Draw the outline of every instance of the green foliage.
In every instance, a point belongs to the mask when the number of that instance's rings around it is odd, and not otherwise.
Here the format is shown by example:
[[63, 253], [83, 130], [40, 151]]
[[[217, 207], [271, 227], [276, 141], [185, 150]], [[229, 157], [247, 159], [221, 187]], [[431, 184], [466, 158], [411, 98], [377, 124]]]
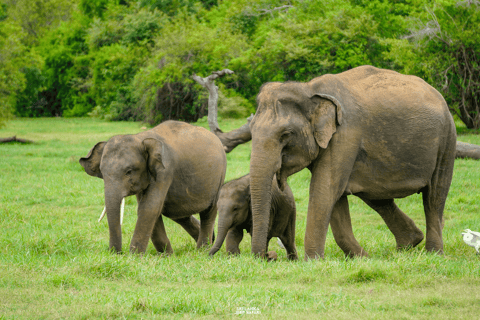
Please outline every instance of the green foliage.
[[[105, 11], [106, 11], [109, 4], [119, 4], [119, 0], [80, 0], [80, 2], [79, 6], [83, 14], [90, 18], [103, 18]], [[120, 4], [124, 4], [126, 3], [122, 3]]]
[[164, 20], [163, 16], [160, 12], [156, 10], [150, 11], [145, 10], [141, 10], [135, 14], [128, 15], [125, 20], [125, 32], [123, 36], [122, 40], [124, 44], [132, 44], [141, 45], [145, 46], [153, 44], [153, 40], [161, 29]]
[[195, 6], [196, 0], [140, 0], [138, 4], [142, 7], [145, 7], [151, 10], [158, 10], [172, 17], [183, 10], [189, 13], [194, 13], [198, 10]]
[[41, 116], [43, 113], [43, 108], [46, 107], [46, 101], [42, 99], [39, 99], [39, 95], [44, 89], [46, 78], [43, 76], [42, 71], [38, 66], [24, 66], [20, 71], [24, 74], [26, 83], [24, 90], [19, 94], [19, 98], [16, 102], [16, 115], [21, 116]]
[[8, 17], [7, 10], [7, 4], [3, 3], [0, 3], [0, 22], [4, 20]]
[[135, 90], [133, 94], [136, 104], [118, 111], [119, 115], [126, 114], [137, 120], [141, 119], [154, 125], [162, 120], [177, 119], [188, 121], [195, 121], [206, 114], [207, 91], [196, 84], [191, 77], [194, 73], [204, 76], [209, 75], [211, 71], [220, 70], [228, 67], [228, 63], [242, 51], [245, 44], [244, 37], [227, 33], [220, 30], [214, 30], [184, 12], [177, 15], [184, 21], [180, 24], [170, 22], [165, 24], [161, 32], [161, 37], [157, 38], [152, 52], [152, 56], [147, 63], [135, 76], [133, 83]]
[[222, 84], [220, 84], [219, 87], [218, 112], [218, 116], [225, 118], [240, 118], [244, 119], [248, 117], [251, 113], [255, 113], [255, 110], [252, 104], [246, 99], [237, 93], [232, 89], [228, 89]]
[[[85, 93], [88, 85], [85, 81], [88, 75], [89, 71], [88, 67], [90, 63], [88, 56], [88, 47], [86, 43], [86, 34], [85, 21], [79, 20], [75, 23], [63, 24], [59, 27], [49, 32], [39, 47], [39, 52], [44, 58], [44, 63], [43, 74], [45, 78], [44, 89], [39, 92], [39, 100], [44, 99], [45, 103], [38, 110], [38, 114], [33, 114], [33, 116], [62, 116], [66, 111], [66, 115], [80, 115], [92, 109], [88, 102], [89, 98]], [[16, 107], [21, 110], [21, 105]], [[22, 106], [25, 108], [29, 106]]]
[[422, 77], [444, 95], [450, 107], [471, 129], [480, 126], [479, 67], [479, 7], [475, 1], [445, 0], [433, 3], [427, 0], [338, 0], [234, 0], [228, 1], [158, 0], [38, 0], [31, 6], [27, 0], [2, 0], [0, 8], [0, 24], [9, 23], [23, 32], [15, 36], [25, 52], [34, 53], [36, 63], [28, 66], [22, 59], [8, 62], [20, 84], [15, 91], [10, 91], [8, 101], [15, 114], [23, 116], [45, 116], [49, 115], [84, 116], [96, 109], [92, 114], [101, 114], [116, 120], [143, 120], [152, 124], [168, 119], [194, 121], [205, 115], [207, 92], [190, 79], [194, 73], [204, 76], [226, 67], [236, 74], [217, 80], [222, 90], [220, 113], [226, 117], [242, 116], [252, 111], [259, 88], [263, 83], [271, 81], [307, 81], [327, 73], [339, 73], [358, 66], [368, 64]]
[[69, 20], [72, 8], [77, 0], [37, 0], [33, 1], [29, 0], [2, 0], [6, 5], [6, 9], [9, 20], [20, 26], [25, 34], [22, 37], [22, 42], [28, 45], [35, 45], [50, 29], [58, 26], [61, 21]]
[[20, 28], [8, 20], [0, 21], [0, 126], [3, 126], [5, 120], [9, 119], [12, 115], [18, 102], [25, 98], [25, 93], [28, 89], [27, 85], [30, 78], [24, 71], [30, 68], [37, 69], [41, 63], [41, 60], [34, 51], [28, 51], [27, 47], [21, 43], [21, 39], [24, 34]]
[[442, 93], [452, 111], [470, 128], [480, 129], [480, 35], [477, 30], [480, 23], [480, 6], [474, 2], [442, 1], [434, 6], [416, 14], [416, 19], [410, 23], [410, 34], [407, 39], [387, 41], [392, 45], [392, 49], [387, 55], [403, 68], [403, 72], [416, 74], [424, 79]]

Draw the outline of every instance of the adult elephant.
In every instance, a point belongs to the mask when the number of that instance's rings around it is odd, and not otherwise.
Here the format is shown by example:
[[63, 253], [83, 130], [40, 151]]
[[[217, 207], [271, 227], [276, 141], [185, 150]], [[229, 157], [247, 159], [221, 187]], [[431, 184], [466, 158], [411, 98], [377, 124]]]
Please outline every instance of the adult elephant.
[[[98, 142], [86, 157], [79, 159], [87, 174], [104, 179], [105, 200], [110, 236], [110, 248], [119, 252], [122, 248], [122, 241], [120, 221], [120, 205], [123, 198], [132, 195], [136, 195], [138, 204], [138, 216], [130, 247], [131, 252], [145, 252], [150, 237], [158, 252], [172, 253], [171, 245], [165, 231], [162, 216], [170, 218], [181, 225], [197, 242], [197, 248], [212, 242], [213, 231], [217, 210], [218, 193], [224, 181], [226, 169], [226, 156], [220, 141], [214, 134], [203, 128], [176, 121], [166, 121], [150, 130], [133, 135], [122, 135], [114, 136], [106, 142]], [[200, 225], [192, 215], [200, 212]]]
[[407, 216], [394, 204], [394, 198], [402, 198], [415, 193], [422, 193], [426, 220], [426, 247], [427, 251], [443, 252], [442, 229], [443, 210], [451, 182], [455, 155], [456, 133], [454, 123], [444, 99], [436, 90], [419, 78], [369, 66], [361, 66], [336, 75], [328, 74], [314, 79], [307, 83], [266, 83], [261, 89], [257, 99], [258, 106], [256, 114], [250, 125], [252, 134], [252, 150], [250, 166], [253, 219], [252, 252], [263, 257], [265, 253], [271, 199], [270, 188], [275, 173], [280, 186], [284, 185], [287, 177], [306, 167], [312, 172], [305, 240], [305, 259], [323, 257], [327, 231], [330, 222], [336, 242], [347, 255], [360, 256], [367, 254], [353, 236], [347, 196], [352, 194], [359, 197], [380, 214], [396, 238], [397, 247], [415, 246], [423, 240], [423, 234]]

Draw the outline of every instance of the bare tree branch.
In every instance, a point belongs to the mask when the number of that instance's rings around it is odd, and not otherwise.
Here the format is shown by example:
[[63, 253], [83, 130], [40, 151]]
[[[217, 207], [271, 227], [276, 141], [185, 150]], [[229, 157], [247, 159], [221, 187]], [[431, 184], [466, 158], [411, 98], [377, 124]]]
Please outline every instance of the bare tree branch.
[[195, 81], [204, 87], [209, 91], [208, 108], [208, 121], [210, 129], [220, 140], [224, 147], [225, 152], [229, 153], [237, 146], [251, 140], [251, 134], [249, 124], [254, 114], [247, 118], [247, 123], [237, 129], [228, 132], [224, 132], [219, 128], [217, 115], [218, 111], [217, 109], [218, 103], [218, 87], [214, 84], [214, 80], [227, 74], [233, 74], [234, 72], [228, 69], [223, 69], [225, 70], [213, 72], [209, 77], [203, 78], [199, 77], [195, 73], [192, 77]]
[[214, 82], [217, 78], [222, 77], [227, 74], [233, 74], [234, 72], [228, 69], [225, 69], [221, 71], [212, 72], [212, 75], [205, 78], [201, 78], [195, 74], [192, 77], [195, 81], [204, 87], [209, 91], [208, 108], [208, 120], [209, 126], [211, 131], [215, 133], [215, 131], [219, 130], [217, 115], [218, 93], [218, 88]]
[[466, 7], [470, 7], [473, 3], [476, 6], [480, 6], [480, 1], [476, 0], [466, 0], [462, 1], [459, 1], [456, 5], [457, 7], [465, 5]]
[[273, 17], [273, 12], [276, 11], [282, 11], [287, 12], [288, 10], [289, 9], [294, 7], [291, 5], [284, 5], [280, 7], [275, 7], [275, 8], [268, 10], [270, 9], [258, 9], [258, 11], [263, 12], [258, 14], [260, 15], [271, 14]]
[[[246, 8], [246, 11], [244, 11], [244, 15], [249, 16], [259, 16], [269, 14], [273, 17], [273, 13], [276, 11], [281, 12], [281, 11], [286, 12], [291, 8], [295, 7], [292, 5], [284, 5], [280, 7], [275, 7], [272, 9], [257, 9], [257, 13], [255, 13], [251, 12], [254, 11], [249, 7]], [[252, 13], [246, 13], [247, 11]]]

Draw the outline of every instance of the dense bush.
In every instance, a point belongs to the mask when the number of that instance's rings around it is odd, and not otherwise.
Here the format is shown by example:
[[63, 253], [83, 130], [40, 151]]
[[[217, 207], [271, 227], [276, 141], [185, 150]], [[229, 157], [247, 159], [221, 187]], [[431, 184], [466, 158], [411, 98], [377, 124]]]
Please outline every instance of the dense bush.
[[360, 65], [368, 64], [422, 77], [442, 93], [452, 109], [469, 127], [476, 128], [480, 125], [479, 86], [479, 13], [478, 2], [445, 0], [432, 3], [427, 0], [235, 0], [227, 1], [157, 0], [39, 0], [29, 7], [26, 0], [0, 0], [0, 41], [12, 43], [11, 49], [0, 48], [3, 68], [0, 73], [5, 80], [0, 84], [2, 109], [6, 115], [10, 109], [20, 116], [95, 116], [117, 120], [141, 120], [154, 124], [167, 119], [194, 121], [206, 113], [207, 91], [192, 80], [191, 75], [207, 76], [213, 71], [229, 68], [236, 73], [216, 81], [220, 88], [219, 114], [228, 117], [243, 117], [254, 111], [255, 98], [261, 84], [270, 81], [307, 81], [326, 73], [338, 73]]
[[452, 3], [444, 2], [417, 14], [417, 18], [410, 23], [410, 32], [406, 39], [394, 41], [390, 40], [393, 45], [390, 55], [402, 67], [405, 72], [418, 75], [438, 89], [445, 98], [451, 109], [468, 127], [478, 129], [480, 125], [480, 33], [478, 32], [480, 24], [480, 3], [475, 1], [463, 1], [456, 3]]

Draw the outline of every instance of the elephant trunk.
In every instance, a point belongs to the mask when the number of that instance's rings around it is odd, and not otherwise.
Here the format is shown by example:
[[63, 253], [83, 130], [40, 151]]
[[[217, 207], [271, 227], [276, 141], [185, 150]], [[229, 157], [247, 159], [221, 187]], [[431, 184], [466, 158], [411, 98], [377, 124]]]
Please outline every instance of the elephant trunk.
[[105, 203], [108, 221], [110, 238], [109, 243], [109, 249], [112, 250], [113, 249], [117, 252], [122, 252], [122, 239], [120, 215], [120, 209], [123, 198], [122, 192], [117, 191], [110, 188], [105, 183]]
[[225, 239], [229, 230], [232, 226], [232, 221], [225, 221], [225, 219], [221, 219], [219, 220], [218, 229], [218, 234], [216, 238], [215, 242], [213, 246], [209, 252], [209, 255], [212, 256], [218, 251], [219, 251], [222, 246]]
[[[275, 172], [279, 170], [281, 163], [274, 154], [265, 150], [259, 150], [252, 146], [252, 154], [250, 166], [250, 185], [252, 209], [252, 218], [253, 222], [252, 229], [252, 253], [261, 257], [265, 257], [266, 253], [268, 232], [271, 206], [272, 192], [272, 182]], [[261, 156], [262, 154], [267, 156]]]

